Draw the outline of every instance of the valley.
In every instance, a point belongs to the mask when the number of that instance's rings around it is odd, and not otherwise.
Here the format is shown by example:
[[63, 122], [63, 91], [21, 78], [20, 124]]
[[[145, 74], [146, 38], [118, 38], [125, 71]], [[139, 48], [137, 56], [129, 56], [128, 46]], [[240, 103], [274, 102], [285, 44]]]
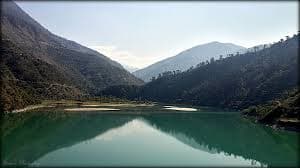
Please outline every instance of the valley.
[[[247, 25], [244, 20], [252, 23], [262, 17], [247, 19], [231, 22], [232, 17], [228, 18], [228, 14], [244, 14], [244, 10], [227, 10], [217, 15], [229, 19], [212, 20], [217, 17], [209, 10], [202, 10], [200, 3], [182, 5], [162, 2], [160, 7], [156, 2], [151, 2], [147, 7], [140, 2], [114, 2], [84, 2], [53, 2], [45, 9], [47, 2], [27, 2], [1, 1], [1, 49], [0, 75], [1, 149], [1, 166], [43, 166], [47, 167], [104, 166], [205, 166], [264, 167], [299, 167], [299, 133], [300, 129], [299, 84], [299, 31], [291, 35], [290, 31], [275, 42], [270, 41], [279, 36], [277, 30], [263, 29], [254, 31], [259, 24]], [[266, 18], [261, 24], [271, 24]], [[91, 49], [85, 46], [93, 46], [100, 51]], [[80, 44], [67, 38], [78, 39]], [[241, 40], [246, 47], [238, 45]], [[224, 24], [220, 29], [217, 24]], [[61, 8], [60, 4], [68, 4]], [[169, 53], [165, 57], [162, 53]], [[180, 16], [177, 11], [183, 12]], [[79, 4], [86, 7], [75, 6]], [[67, 35], [63, 37], [56, 34]], [[262, 36], [263, 31], [267, 32]]]

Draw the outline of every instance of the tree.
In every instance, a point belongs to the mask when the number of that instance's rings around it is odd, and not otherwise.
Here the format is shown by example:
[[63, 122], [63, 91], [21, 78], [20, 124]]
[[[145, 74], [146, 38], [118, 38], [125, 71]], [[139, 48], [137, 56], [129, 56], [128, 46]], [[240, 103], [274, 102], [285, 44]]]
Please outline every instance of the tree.
[[254, 52], [256, 53], [258, 50], [258, 46], [254, 46]]
[[151, 81], [154, 81], [156, 79], [154, 75], [151, 79]]
[[278, 42], [283, 43], [284, 39], [280, 39], [280, 41]]
[[267, 45], [265, 43], [263, 46], [263, 49], [266, 49], [267, 47]]
[[172, 71], [166, 71], [165, 72], [164, 71], [162, 75], [163, 77], [172, 75]]
[[213, 56], [210, 60], [210, 63], [216, 62], [215, 61]]
[[219, 60], [222, 60], [223, 59], [223, 55], [220, 55], [219, 58]]
[[234, 54], [227, 54], [227, 57], [231, 57], [235, 55]]
[[286, 39], [287, 41], [290, 37], [288, 35], [284, 37], [286, 37]]
[[192, 66], [186, 71], [188, 72], [192, 70], [193, 70], [194, 66]]

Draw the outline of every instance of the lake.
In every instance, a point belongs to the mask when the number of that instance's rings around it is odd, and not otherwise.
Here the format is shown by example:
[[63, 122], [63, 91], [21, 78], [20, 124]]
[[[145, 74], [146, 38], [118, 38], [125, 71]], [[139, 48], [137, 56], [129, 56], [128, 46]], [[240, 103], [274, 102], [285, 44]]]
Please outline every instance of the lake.
[[83, 112], [66, 112], [55, 109], [41, 109], [30, 112], [11, 114], [5, 118], [2, 128], [3, 132], [2, 139], [2, 160], [4, 165], [12, 165], [55, 166], [248, 166], [299, 166], [298, 157], [298, 133], [285, 131], [275, 131], [268, 127], [256, 124], [242, 117], [239, 112], [224, 111], [210, 108], [202, 108], [195, 110], [189, 110], [190, 108], [175, 109], [171, 106], [163, 106], [158, 105], [151, 107], [118, 107], [119, 111]]

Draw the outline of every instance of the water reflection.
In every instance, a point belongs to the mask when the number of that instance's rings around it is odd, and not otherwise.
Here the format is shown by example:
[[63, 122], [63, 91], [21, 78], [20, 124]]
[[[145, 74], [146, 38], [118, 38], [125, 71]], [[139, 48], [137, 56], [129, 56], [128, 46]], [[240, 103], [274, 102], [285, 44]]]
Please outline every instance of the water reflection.
[[[268, 128], [257, 125], [242, 119], [237, 114], [225, 115], [212, 113], [178, 114], [167, 114], [131, 115], [121, 114], [117, 115], [107, 114], [95, 114], [39, 113], [25, 114], [17, 114], [10, 118], [10, 120], [4, 123], [4, 133], [2, 139], [2, 155], [4, 163], [36, 163], [64, 165], [80, 165], [84, 166], [89, 165], [110, 165], [114, 162], [114, 165], [146, 165], [150, 166], [159, 165], [214, 165], [230, 164], [239, 165], [261, 165], [259, 164], [278, 166], [294, 166], [299, 165], [297, 152], [299, 148], [298, 143], [297, 134], [286, 132], [276, 132]], [[99, 158], [104, 159], [99, 163]]]
[[8, 119], [10, 120], [3, 123], [3, 127], [2, 148], [2, 157], [3, 161], [9, 164], [18, 163], [31, 163], [37, 159], [50, 152], [62, 148], [67, 147], [94, 137], [112, 128], [121, 126], [133, 118], [125, 116], [113, 117], [107, 115], [87, 114], [82, 114], [52, 113], [27, 113], [25, 114], [16, 114]]
[[298, 143], [298, 134], [290, 132], [283, 132], [275, 131], [269, 128], [258, 125], [244, 119], [240, 118], [240, 116], [235, 114], [231, 115], [209, 114], [190, 114], [189, 115], [179, 114], [173, 117], [167, 114], [165, 114], [158, 116], [153, 115], [145, 117], [154, 127], [173, 136], [184, 143], [195, 148], [213, 153], [225, 152], [229, 155], [241, 156], [246, 159], [252, 159], [268, 165], [283, 166], [290, 166], [299, 165], [298, 158], [298, 152], [299, 148]]

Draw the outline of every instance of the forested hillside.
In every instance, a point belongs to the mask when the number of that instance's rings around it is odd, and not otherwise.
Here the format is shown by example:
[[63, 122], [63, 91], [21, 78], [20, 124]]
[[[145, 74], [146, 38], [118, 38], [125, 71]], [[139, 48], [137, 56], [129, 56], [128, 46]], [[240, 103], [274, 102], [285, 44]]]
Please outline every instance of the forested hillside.
[[271, 100], [283, 97], [293, 90], [298, 88], [298, 68], [297, 64], [299, 41], [299, 35], [295, 35], [294, 37], [279, 41], [271, 46], [258, 51], [248, 52], [244, 54], [238, 54], [218, 60], [212, 59], [210, 62], [198, 64], [196, 68], [180, 73], [172, 72], [166, 72], [160, 77], [141, 87], [117, 86], [110, 88], [101, 93], [115, 96], [156, 101], [178, 103], [185, 103], [204, 106], [215, 106], [239, 109], [243, 109], [253, 105], [263, 104]]
[[30, 104], [33, 104], [45, 99], [56, 99], [69, 98], [76, 99], [88, 95], [92, 95], [109, 86], [118, 85], [140, 85], [144, 83], [125, 70], [120, 64], [97, 52], [74, 42], [64, 39], [53, 34], [39, 24], [28, 15], [12, 1], [2, 1], [1, 20], [1, 61], [0, 65], [1, 69], [1, 106], [5, 111], [23, 107]]
[[298, 55], [298, 35], [288, 40], [279, 42], [268, 48], [255, 52], [251, 52], [222, 59], [223, 60], [212, 60], [208, 65], [201, 65], [197, 68], [183, 73], [172, 75], [172, 74], [164, 76], [144, 86], [141, 93], [145, 98], [151, 100], [172, 101], [190, 103], [200, 105], [218, 106], [234, 108], [245, 108], [249, 106], [266, 102], [282, 96], [283, 93], [288, 91], [297, 87], [298, 71], [297, 61]]

